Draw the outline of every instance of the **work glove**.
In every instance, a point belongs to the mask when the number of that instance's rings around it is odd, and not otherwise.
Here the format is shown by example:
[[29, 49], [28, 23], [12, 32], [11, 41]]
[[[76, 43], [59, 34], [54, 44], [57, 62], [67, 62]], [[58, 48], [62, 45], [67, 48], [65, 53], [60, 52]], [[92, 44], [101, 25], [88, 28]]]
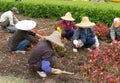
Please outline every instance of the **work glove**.
[[52, 68], [52, 71], [50, 71], [54, 74], [62, 74], [62, 70], [58, 69]]
[[57, 27], [57, 32], [58, 30], [61, 34], [62, 33], [62, 29], [59, 27]]
[[80, 40], [73, 40], [73, 44], [77, 47], [82, 47], [83, 45], [82, 41]]

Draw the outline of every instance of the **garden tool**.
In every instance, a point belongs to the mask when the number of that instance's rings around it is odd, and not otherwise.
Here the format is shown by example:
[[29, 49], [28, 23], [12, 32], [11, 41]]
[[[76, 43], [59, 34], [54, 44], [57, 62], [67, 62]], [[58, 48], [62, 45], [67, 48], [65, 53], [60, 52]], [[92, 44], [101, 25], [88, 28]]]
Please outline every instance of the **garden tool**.
[[71, 75], [75, 73], [64, 71], [63, 71], [59, 69], [52, 68], [52, 73], [57, 74], [63, 74], [61, 73], [66, 74], [70, 74]]

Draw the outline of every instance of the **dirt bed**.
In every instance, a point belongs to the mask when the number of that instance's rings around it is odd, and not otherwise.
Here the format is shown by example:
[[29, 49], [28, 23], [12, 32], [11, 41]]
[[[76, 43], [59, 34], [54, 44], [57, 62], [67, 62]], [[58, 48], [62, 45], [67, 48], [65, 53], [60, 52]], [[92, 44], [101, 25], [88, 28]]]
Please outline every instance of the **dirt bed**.
[[[28, 58], [31, 52], [29, 49], [25, 55], [19, 53], [17, 56], [13, 56], [9, 50], [7, 46], [7, 38], [12, 35], [12, 33], [8, 33], [4, 30], [0, 29], [0, 61], [0, 76], [14, 76], [19, 78], [23, 78], [27, 80], [28, 80], [29, 83], [89, 83], [88, 81], [84, 80], [83, 75], [82, 77], [83, 73], [81, 72], [81, 68], [80, 68], [86, 60], [86, 58], [89, 54], [89, 52], [85, 49], [80, 49], [78, 53], [73, 53], [72, 50], [72, 43], [70, 41], [66, 43], [67, 52], [66, 52], [64, 57], [60, 58], [58, 58], [58, 62], [55, 66], [56, 68], [60, 68], [60, 69], [72, 72], [74, 72], [74, 75], [68, 75], [64, 74], [58, 75], [49, 74], [47, 78], [42, 78], [37, 75], [37, 73], [31, 71], [28, 66]], [[37, 22], [40, 30], [43, 29], [47, 29], [43, 31], [45, 32], [43, 33], [50, 34], [53, 30], [53, 26], [56, 22], [55, 20], [47, 19], [43, 19], [39, 18], [35, 19], [34, 18], [30, 18], [20, 15], [16, 16], [21, 20], [26, 19], [31, 19]]]

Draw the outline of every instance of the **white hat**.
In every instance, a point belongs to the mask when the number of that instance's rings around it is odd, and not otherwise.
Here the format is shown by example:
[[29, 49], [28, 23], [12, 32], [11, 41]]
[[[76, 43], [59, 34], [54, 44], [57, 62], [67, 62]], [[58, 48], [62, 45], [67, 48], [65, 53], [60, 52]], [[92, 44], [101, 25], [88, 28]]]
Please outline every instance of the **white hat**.
[[22, 30], [26, 30], [24, 31], [30, 30], [34, 28], [35, 28], [36, 24], [36, 22], [32, 20], [21, 20], [23, 21], [19, 21], [15, 26], [16, 28]]
[[95, 26], [95, 23], [91, 22], [90, 22], [89, 18], [85, 16], [86, 17], [83, 17], [81, 22], [75, 25], [80, 27], [83, 28], [89, 28]]
[[117, 23], [120, 22], [120, 19], [118, 18], [114, 18], [113, 23]]
[[64, 47], [64, 45], [61, 41], [61, 36], [60, 32], [56, 31], [55, 31], [49, 36], [43, 36], [44, 38], [60, 46]]
[[70, 12], [68, 12], [64, 15], [66, 16], [62, 16], [61, 19], [69, 21], [74, 21], [75, 20], [72, 16]]

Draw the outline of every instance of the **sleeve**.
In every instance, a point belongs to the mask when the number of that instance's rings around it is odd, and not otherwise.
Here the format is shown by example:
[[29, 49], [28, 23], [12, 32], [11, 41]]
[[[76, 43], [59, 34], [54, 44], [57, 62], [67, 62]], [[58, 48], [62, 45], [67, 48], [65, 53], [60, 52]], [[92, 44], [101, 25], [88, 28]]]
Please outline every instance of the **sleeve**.
[[95, 37], [95, 35], [96, 35], [94, 30], [93, 29], [92, 27], [91, 29], [91, 35], [92, 33], [91, 37]]
[[78, 40], [79, 39], [80, 31], [78, 28], [76, 31], [75, 29], [75, 33], [73, 35], [73, 40]]
[[28, 31], [28, 34], [34, 36], [37, 34], [31, 31]]
[[29, 35], [29, 32], [28, 32], [25, 37], [25, 38], [34, 43], [37, 43], [39, 41], [35, 38], [33, 37], [35, 36]]
[[83, 29], [79, 28], [75, 31], [75, 32], [73, 36], [73, 40], [81, 40], [83, 44], [84, 42], [85, 44], [86, 38], [83, 32], [84, 32]]
[[50, 61], [46, 60], [42, 60], [42, 62], [41, 69], [47, 73], [50, 73], [52, 71], [52, 67], [50, 65]]
[[13, 17], [16, 23], [17, 22], [19, 21], [14, 14]]
[[75, 22], [73, 22], [73, 29], [77, 29], [77, 25], [76, 27]]
[[13, 16], [13, 14], [9, 14], [8, 18], [9, 18], [10, 25], [14, 25]]

